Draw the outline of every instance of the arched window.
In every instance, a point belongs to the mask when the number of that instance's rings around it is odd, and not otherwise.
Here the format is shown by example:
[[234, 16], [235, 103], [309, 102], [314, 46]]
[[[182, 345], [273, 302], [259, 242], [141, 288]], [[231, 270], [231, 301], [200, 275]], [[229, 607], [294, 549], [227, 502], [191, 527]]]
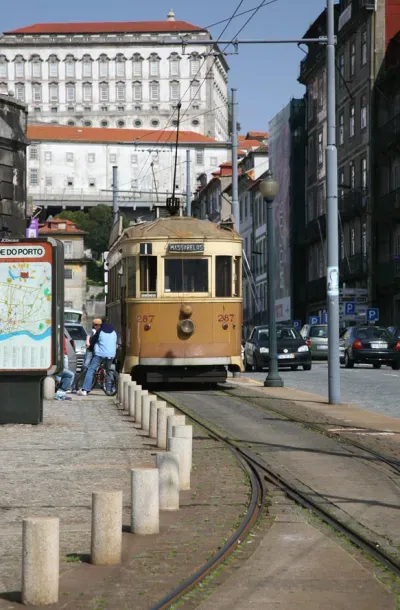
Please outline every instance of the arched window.
[[197, 80], [193, 80], [191, 83], [191, 99], [194, 100], [200, 100], [200, 82]]
[[41, 66], [42, 62], [41, 58], [37, 55], [33, 55], [31, 58], [31, 74], [32, 78], [41, 78], [42, 74], [41, 73]]
[[191, 76], [196, 77], [198, 74], [200, 70], [200, 55], [196, 52], [191, 54], [190, 59], [190, 70]]
[[58, 78], [58, 67], [59, 61], [56, 55], [50, 55], [48, 59], [48, 69], [49, 77], [52, 78]]
[[160, 96], [160, 87], [158, 82], [157, 81], [154, 81], [150, 82], [150, 101], [158, 101]]
[[82, 61], [82, 74], [83, 78], [91, 78], [92, 76], [92, 60], [91, 56], [87, 54], [83, 56]]
[[42, 87], [40, 83], [33, 83], [32, 86], [32, 98], [33, 102], [41, 102], [42, 98]]
[[107, 82], [101, 82], [99, 86], [100, 101], [103, 102], [109, 101], [109, 86]]
[[73, 55], [67, 55], [65, 59], [65, 72], [66, 78], [75, 78], [75, 61], [76, 61]]
[[126, 61], [124, 56], [122, 54], [118, 54], [116, 57], [115, 61], [116, 71], [116, 77], [119, 78], [124, 78], [125, 76], [125, 65]]
[[116, 85], [116, 101], [119, 102], [125, 101], [125, 83], [123, 82], [117, 82]]
[[169, 58], [170, 70], [170, 75], [171, 77], [175, 77], [179, 76], [180, 72], [180, 58], [178, 54], [179, 53], [172, 53]]
[[86, 83], [83, 83], [83, 101], [86, 102], [91, 102], [92, 100], [92, 84], [88, 82], [84, 82]]
[[151, 77], [159, 76], [159, 67], [160, 59], [159, 57], [156, 53], [152, 53], [149, 58], [149, 73]]
[[14, 64], [15, 78], [24, 78], [25, 76], [25, 61], [22, 55], [17, 55], [14, 60]]
[[171, 81], [170, 84], [170, 100], [173, 101], [179, 101], [180, 97], [180, 85], [179, 81]]
[[104, 54], [101, 54], [98, 61], [99, 63], [99, 77], [103, 78], [108, 77], [109, 69], [109, 61], [108, 57]]
[[133, 100], [136, 101], [141, 101], [142, 99], [142, 83], [139, 81], [135, 81], [133, 84]]
[[7, 79], [8, 79], [8, 62], [7, 58], [3, 55], [1, 55], [0, 58], [0, 78]]
[[133, 55], [132, 62], [132, 68], [133, 76], [136, 77], [141, 77], [142, 75], [142, 65], [143, 59], [140, 54], [137, 53]]
[[66, 83], [66, 101], [67, 103], [71, 103], [75, 101], [75, 83], [71, 82], [67, 82], [69, 83]]
[[59, 96], [59, 90], [58, 83], [53, 82], [49, 84], [49, 99], [50, 103], [58, 102]]
[[16, 83], [15, 86], [15, 96], [17, 100], [21, 101], [25, 101], [25, 87], [24, 83]]

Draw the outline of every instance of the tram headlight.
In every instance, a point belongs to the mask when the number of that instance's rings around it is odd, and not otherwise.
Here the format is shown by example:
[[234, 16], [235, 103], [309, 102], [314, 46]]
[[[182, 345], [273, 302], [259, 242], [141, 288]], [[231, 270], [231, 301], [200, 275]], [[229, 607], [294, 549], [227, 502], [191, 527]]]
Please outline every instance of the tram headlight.
[[184, 319], [186, 320], [181, 320], [179, 323], [179, 328], [181, 332], [187, 335], [192, 335], [195, 329], [195, 326], [192, 320], [188, 319]]

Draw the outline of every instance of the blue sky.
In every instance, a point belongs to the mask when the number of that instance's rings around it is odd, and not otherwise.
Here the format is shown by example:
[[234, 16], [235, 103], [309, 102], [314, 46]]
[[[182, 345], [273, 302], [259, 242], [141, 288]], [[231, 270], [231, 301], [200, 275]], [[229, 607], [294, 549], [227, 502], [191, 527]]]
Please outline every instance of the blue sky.
[[[19, 0], [18, 6], [3, 0], [1, 26], [4, 31], [39, 22], [80, 21], [121, 21], [164, 20], [169, 9], [173, 7], [177, 19], [185, 20], [200, 26], [206, 26], [229, 17], [238, 5], [239, 0], [154, 0], [150, 3], [128, 0], [70, 0], [66, 2], [54, 2], [50, 0]], [[262, 131], [268, 129], [268, 121], [293, 97], [302, 97], [304, 89], [297, 81], [300, 60], [305, 55], [294, 45], [242, 45], [239, 50], [239, 54], [226, 57], [230, 67], [229, 86], [237, 88], [239, 106], [238, 111], [242, 132], [253, 130]], [[262, 8], [239, 36], [246, 39], [263, 38], [300, 38], [325, 6], [327, 0], [278, 0], [272, 4]], [[234, 20], [224, 34], [222, 38], [231, 39], [250, 15], [245, 15]], [[257, 6], [261, 0], [243, 0], [241, 11]], [[225, 25], [221, 24], [211, 29], [213, 37], [217, 39]]]

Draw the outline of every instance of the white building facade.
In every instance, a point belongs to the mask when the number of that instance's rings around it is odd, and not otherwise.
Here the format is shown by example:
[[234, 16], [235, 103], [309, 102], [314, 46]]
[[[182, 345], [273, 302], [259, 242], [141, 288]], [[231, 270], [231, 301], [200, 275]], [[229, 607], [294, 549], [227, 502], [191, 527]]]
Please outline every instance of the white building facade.
[[[221, 54], [215, 55], [216, 47], [208, 32], [189, 23], [175, 20], [174, 13], [170, 11], [166, 21], [118, 23], [39, 24], [4, 33], [0, 38], [0, 93], [11, 94], [28, 105], [30, 122], [47, 122], [73, 126], [161, 129], [175, 127], [177, 119], [176, 105], [181, 100], [181, 128], [203, 134], [225, 142], [228, 137], [228, 117], [227, 64]], [[165, 46], [165, 42], [181, 39], [198, 41], [198, 45]]]
[[[85, 128], [49, 125], [29, 125], [27, 134], [30, 141], [27, 157], [28, 169], [28, 194], [34, 207], [39, 206], [52, 215], [64, 209], [86, 209], [102, 203], [112, 206], [113, 166], [118, 168], [118, 198], [120, 208], [128, 212], [128, 216], [133, 217], [150, 214], [154, 207], [163, 207], [166, 203], [166, 198], [172, 194], [175, 156], [175, 131], [164, 131], [161, 139], [158, 131]], [[215, 169], [227, 158], [228, 150], [225, 144], [193, 132], [180, 132], [175, 183], [175, 195], [181, 199], [183, 207], [186, 201], [187, 151], [190, 151], [190, 182], [192, 196], [196, 191], [198, 175]]]

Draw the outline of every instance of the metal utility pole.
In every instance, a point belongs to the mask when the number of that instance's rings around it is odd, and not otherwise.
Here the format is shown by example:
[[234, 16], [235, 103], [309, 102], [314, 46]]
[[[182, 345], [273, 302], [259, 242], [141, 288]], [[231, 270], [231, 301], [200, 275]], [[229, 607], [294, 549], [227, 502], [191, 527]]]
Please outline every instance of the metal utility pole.
[[236, 231], [240, 233], [240, 213], [238, 195], [238, 170], [237, 159], [238, 157], [237, 153], [238, 149], [237, 128], [237, 114], [236, 89], [231, 89], [232, 96], [231, 100], [232, 106], [232, 174], [232, 214], [234, 218]]
[[327, 77], [327, 135], [326, 158], [326, 184], [327, 206], [327, 291], [328, 313], [328, 388], [330, 404], [340, 404], [340, 369], [339, 346], [339, 265], [338, 202], [337, 167], [336, 124], [335, 64], [335, 47], [336, 43], [334, 29], [334, 0], [327, 0], [327, 36], [326, 55]]
[[118, 221], [118, 211], [119, 213], [118, 204], [118, 168], [117, 166], [113, 166], [112, 171], [113, 169], [113, 182], [112, 186], [113, 196], [113, 224], [115, 225]]
[[187, 150], [186, 153], [186, 214], [187, 216], [191, 216], [191, 191], [190, 168], [190, 150]]

